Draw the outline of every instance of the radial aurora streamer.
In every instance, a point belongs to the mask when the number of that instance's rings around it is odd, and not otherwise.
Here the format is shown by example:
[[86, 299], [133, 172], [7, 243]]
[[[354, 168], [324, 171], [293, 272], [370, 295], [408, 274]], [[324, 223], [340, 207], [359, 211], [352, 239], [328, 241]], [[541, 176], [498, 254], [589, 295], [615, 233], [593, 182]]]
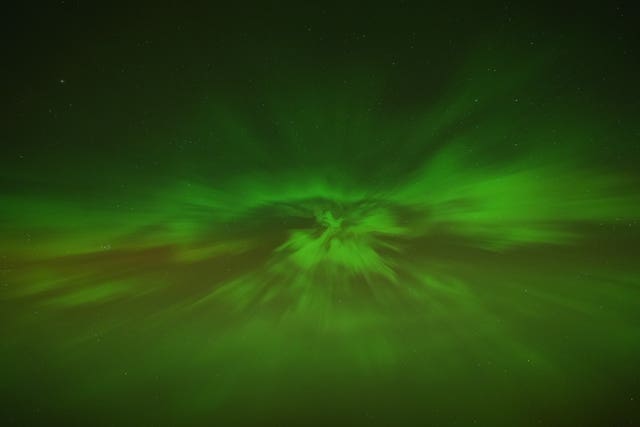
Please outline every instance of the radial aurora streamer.
[[[640, 207], [635, 87], [592, 78], [602, 61], [584, 69], [577, 29], [565, 37], [552, 26], [536, 38], [508, 24], [441, 38], [438, 27], [459, 14], [409, 9], [399, 14], [392, 31], [324, 29], [320, 22], [293, 30], [289, 20], [270, 15], [269, 22], [283, 26], [259, 37], [263, 21], [257, 17], [246, 33], [190, 15], [171, 38], [149, 22], [122, 28], [120, 36], [137, 41], [132, 49], [94, 33], [58, 65], [47, 55], [46, 70], [59, 70], [54, 89], [41, 82], [40, 105], [23, 88], [12, 110], [16, 116], [7, 133], [18, 142], [0, 162], [0, 265], [3, 385], [8, 425], [625, 425], [637, 419], [640, 300], [638, 251]], [[594, 59], [610, 59], [613, 29], [594, 49]], [[626, 76], [633, 67], [620, 60], [611, 64], [613, 75]], [[161, 24], [179, 19], [166, 12], [150, 12]], [[500, 8], [486, 22], [502, 22], [508, 8]], [[84, 56], [91, 46], [103, 66]], [[432, 24], [427, 30], [415, 21], [419, 15]], [[102, 87], [90, 82], [107, 75]]]

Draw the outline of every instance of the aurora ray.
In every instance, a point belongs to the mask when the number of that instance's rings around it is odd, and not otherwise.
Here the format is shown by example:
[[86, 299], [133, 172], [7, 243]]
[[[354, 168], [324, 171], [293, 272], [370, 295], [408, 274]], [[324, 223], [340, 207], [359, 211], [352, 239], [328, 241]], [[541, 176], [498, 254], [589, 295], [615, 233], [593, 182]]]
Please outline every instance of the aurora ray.
[[[437, 425], [585, 425], [624, 420], [637, 398], [640, 348], [640, 292], [638, 255], [640, 204], [635, 103], [614, 102], [566, 52], [581, 52], [575, 39], [532, 41], [519, 29], [513, 38], [492, 32], [482, 39], [453, 38], [464, 47], [451, 56], [451, 46], [441, 40], [435, 15], [431, 37], [410, 35], [387, 54], [402, 50], [406, 63], [392, 59], [382, 66], [381, 52], [339, 55], [343, 42], [332, 41], [329, 57], [301, 59], [285, 52], [300, 35], [279, 42], [266, 38], [244, 53], [243, 42], [211, 37], [202, 52], [192, 45], [215, 26], [192, 27], [147, 57], [127, 51], [127, 71], [107, 47], [97, 48], [108, 70], [135, 77], [135, 84], [115, 79], [103, 88], [70, 75], [40, 97], [57, 105], [28, 113], [37, 126], [26, 125], [18, 116], [8, 131], [23, 144], [0, 164], [0, 319], [2, 326], [3, 395], [14, 400], [15, 422], [75, 425], [98, 419], [97, 424], [222, 425], [281, 423], [415, 425], [416, 418]], [[142, 64], [159, 64], [184, 54], [188, 59], [175, 70], [149, 72]], [[347, 31], [349, 43], [379, 45]], [[210, 48], [226, 60], [203, 60]], [[400, 26], [383, 43], [403, 37]], [[308, 26], [303, 37], [312, 37], [317, 26]], [[408, 12], [401, 22], [414, 22]]]

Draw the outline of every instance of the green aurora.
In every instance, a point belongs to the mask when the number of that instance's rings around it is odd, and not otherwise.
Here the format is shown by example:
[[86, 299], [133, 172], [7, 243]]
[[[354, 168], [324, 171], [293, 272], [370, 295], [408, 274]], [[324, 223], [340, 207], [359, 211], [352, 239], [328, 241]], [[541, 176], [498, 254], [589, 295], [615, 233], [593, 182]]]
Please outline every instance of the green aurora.
[[[280, 30], [284, 35], [259, 43], [261, 28], [249, 30], [248, 40], [226, 48], [223, 29], [210, 38], [202, 21], [171, 39], [151, 24], [117, 30], [138, 47], [131, 50], [92, 34], [81, 46], [96, 46], [103, 69], [74, 49], [61, 52], [60, 62], [44, 58], [54, 82], [33, 78], [41, 94], [25, 95], [7, 134], [18, 143], [3, 155], [0, 176], [0, 301], [3, 416], [9, 425], [429, 425], [438, 426], [633, 425], [640, 396], [640, 265], [638, 258], [640, 199], [638, 105], [619, 100], [639, 93], [637, 87], [610, 86], [608, 93], [592, 83], [598, 68], [581, 66], [582, 46], [575, 39], [541, 31], [533, 43], [524, 29], [464, 36], [435, 38], [436, 30], [379, 44], [390, 33], [371, 33], [354, 48], [360, 54], [348, 60], [315, 47], [318, 58], [293, 54], [300, 41], [290, 40], [291, 26]], [[123, 68], [129, 77], [93, 86], [90, 81]], [[327, 30], [327, 50], [338, 49], [340, 29]], [[319, 24], [300, 25], [301, 37], [312, 37]], [[610, 58], [606, 37], [594, 57]], [[215, 50], [222, 72], [202, 52]], [[434, 61], [419, 67], [416, 60], [429, 52]], [[251, 62], [258, 64], [249, 80], [244, 71]], [[157, 69], [166, 56], [175, 68]], [[464, 45], [450, 58], [449, 43]], [[246, 47], [246, 58], [227, 52]], [[137, 57], [140, 43], [152, 50]], [[398, 17], [409, 25], [412, 11]], [[618, 75], [632, 72], [620, 62]]]

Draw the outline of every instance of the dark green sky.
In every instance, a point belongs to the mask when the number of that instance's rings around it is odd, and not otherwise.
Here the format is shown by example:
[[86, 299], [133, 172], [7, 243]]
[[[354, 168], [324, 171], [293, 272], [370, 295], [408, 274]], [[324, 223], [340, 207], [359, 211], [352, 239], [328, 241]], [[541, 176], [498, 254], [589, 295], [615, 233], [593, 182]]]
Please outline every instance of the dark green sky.
[[610, 426], [638, 424], [640, 393], [640, 233], [640, 84], [638, 11], [623, 2], [606, 2], [586, 6], [397, 2], [382, 4], [279, 2], [103, 5], [78, 0], [6, 8], [2, 28], [2, 155], [0, 159], [0, 404], [2, 425], [257, 425]]

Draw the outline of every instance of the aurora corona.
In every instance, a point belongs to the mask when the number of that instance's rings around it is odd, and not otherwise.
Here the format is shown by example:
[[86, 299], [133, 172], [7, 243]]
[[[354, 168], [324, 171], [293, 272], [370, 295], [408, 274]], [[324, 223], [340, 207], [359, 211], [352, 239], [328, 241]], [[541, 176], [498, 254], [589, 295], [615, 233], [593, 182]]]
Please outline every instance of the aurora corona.
[[333, 8], [325, 4], [257, 7], [217, 5], [145, 9], [138, 5], [90, 20], [92, 5], [62, 1], [59, 21], [36, 11], [37, 22], [8, 28], [25, 48], [7, 58], [7, 67], [18, 67], [7, 94], [6, 146], [0, 159], [0, 310], [3, 425], [145, 425], [224, 426], [249, 425], [618, 426], [638, 422], [640, 339], [640, 195], [637, 70], [629, 37], [637, 32], [613, 5], [600, 5], [594, 22], [570, 12], [560, 28], [553, 24], [563, 16], [557, 4], [544, 20], [535, 11], [509, 4], [437, 10], [427, 3]]

